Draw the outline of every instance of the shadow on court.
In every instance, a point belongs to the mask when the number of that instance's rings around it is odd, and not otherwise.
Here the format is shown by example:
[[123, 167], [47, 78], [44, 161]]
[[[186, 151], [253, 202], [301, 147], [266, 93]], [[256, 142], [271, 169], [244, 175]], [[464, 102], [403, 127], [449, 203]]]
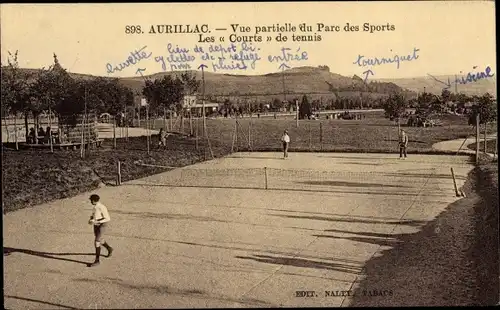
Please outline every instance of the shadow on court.
[[[122, 281], [121, 279], [107, 278], [108, 281], [125, 289], [130, 290], [135, 290], [140, 292], [147, 291], [153, 292], [153, 293], [166, 296], [184, 296], [194, 298], [201, 298], [216, 301], [230, 302], [242, 304], [256, 305], [271, 305], [270, 303], [260, 300], [249, 298], [236, 299], [222, 295], [218, 296], [211, 295], [204, 291], [197, 289], [180, 289], [164, 285], [139, 285]], [[72, 281], [77, 282], [95, 283], [100, 282], [99, 279], [83, 278], [79, 278]]]
[[[366, 195], [399, 196], [410, 197], [419, 195], [419, 192], [383, 191], [353, 191], [318, 188], [303, 188], [300, 184], [315, 186], [307, 183], [309, 182], [291, 182], [291, 186], [287, 187], [269, 185], [268, 190], [263, 187], [250, 186], [234, 186], [230, 184], [226, 186], [220, 185], [200, 185], [153, 183], [142, 183], [131, 181], [126, 183], [122, 183], [120, 186], [162, 187], [181, 188], [200, 188], [223, 189], [250, 190], [258, 190], [289, 191], [298, 192], [329, 193], [336, 193], [348, 195], [349, 194]], [[442, 193], [433, 194], [427, 191], [426, 196], [429, 197], [443, 197]], [[378, 187], [391, 187], [386, 185], [381, 185]], [[325, 181], [317, 181], [321, 183]], [[297, 184], [294, 187], [293, 183]], [[316, 186], [322, 186], [317, 184], [316, 184]]]
[[335, 217], [313, 216], [304, 216], [290, 215], [272, 214], [268, 214], [268, 215], [286, 218], [300, 219], [317, 220], [321, 221], [342, 222], [353, 223], [376, 224], [382, 224], [399, 225], [418, 226], [422, 225], [426, 223], [425, 221], [411, 220], [393, 220], [395, 221], [387, 220], [364, 219], [356, 218], [341, 218]]
[[96, 253], [57, 253], [43, 252], [26, 249], [20, 249], [16, 248], [4, 247], [4, 256], [8, 256], [14, 253], [21, 253], [39, 257], [51, 259], [64, 261], [82, 264], [86, 265], [90, 262], [76, 260], [67, 258], [59, 257], [57, 256], [92, 256]]
[[376, 183], [365, 183], [357, 182], [335, 181], [306, 181], [304, 182], [299, 182], [302, 184], [314, 185], [323, 186], [333, 186], [354, 187], [378, 187], [385, 188], [383, 187], [398, 188], [411, 188], [411, 187], [400, 185], [392, 185]]
[[37, 303], [46, 305], [51, 306], [59, 307], [67, 309], [79, 309], [77, 308], [60, 304], [43, 301], [29, 298], [20, 297], [18, 296], [6, 295], [3, 297], [8, 298], [10, 298], [20, 300]]
[[289, 266], [306, 268], [323, 269], [336, 271], [348, 273], [357, 274], [361, 271], [361, 266], [356, 266], [347, 264], [326, 262], [310, 260], [301, 258], [293, 257], [276, 256], [264, 255], [253, 255], [251, 256], [234, 256], [239, 259], [253, 260], [258, 262], [279, 265], [285, 265]]

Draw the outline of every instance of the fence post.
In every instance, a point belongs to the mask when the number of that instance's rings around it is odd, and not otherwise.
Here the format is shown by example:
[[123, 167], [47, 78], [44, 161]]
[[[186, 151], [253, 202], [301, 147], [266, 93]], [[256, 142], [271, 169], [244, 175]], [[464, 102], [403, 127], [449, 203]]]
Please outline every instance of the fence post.
[[248, 146], [250, 152], [251, 149], [251, 122], [249, 119], [248, 135]]
[[484, 127], [485, 125], [484, 134], [484, 153], [487, 154], [487, 128], [486, 124], [487, 125], [485, 121]]
[[319, 126], [320, 124], [320, 149], [322, 152], [323, 148], [322, 144], [323, 142], [323, 129], [322, 122], [320, 122]]
[[170, 131], [174, 132], [173, 131], [173, 118], [172, 120], [173, 116], [172, 111], [170, 111]]
[[[114, 115], [113, 117], [113, 148], [117, 149], [116, 140], [116, 119]], [[82, 130], [84, 130], [83, 125], [82, 126]], [[82, 139], [82, 144], [83, 142], [83, 138]], [[83, 137], [83, 133], [82, 136]]]
[[18, 136], [17, 119], [17, 113], [13, 113], [15, 114], [14, 117], [14, 123], [15, 139], [15, 149], [18, 150], [19, 150], [18, 140]]
[[199, 150], [198, 143], [198, 119], [196, 119], [196, 125], [195, 140], [196, 149], [197, 151]]
[[312, 147], [312, 133], [311, 124], [309, 121], [308, 125], [309, 137], [309, 151], [311, 151]]
[[236, 119], [235, 128], [235, 141], [236, 151], [238, 151], [238, 143], [237, 145], [238, 141], [238, 122]]
[[497, 158], [497, 154], [498, 142], [498, 132], [497, 135], [495, 138], [495, 143], [494, 154], [493, 159]]
[[117, 177], [116, 186], [121, 185], [121, 163], [118, 159], [117, 166]]
[[480, 141], [480, 126], [479, 128], [480, 119], [479, 112], [476, 116], [476, 160], [475, 160], [477, 165], [479, 163], [479, 159]]
[[146, 123], [147, 143], [147, 153], [149, 156], [150, 152], [150, 138], [151, 140], [150, 133], [150, 128], [149, 111], [149, 106], [146, 106]]
[[268, 187], [268, 178], [267, 167], [264, 167], [265, 177], [265, 188], [267, 191]]

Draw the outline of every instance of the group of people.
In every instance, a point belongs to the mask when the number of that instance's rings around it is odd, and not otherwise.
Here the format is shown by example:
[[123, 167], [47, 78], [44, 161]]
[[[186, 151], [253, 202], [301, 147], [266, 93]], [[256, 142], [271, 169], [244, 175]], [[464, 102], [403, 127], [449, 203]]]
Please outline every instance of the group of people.
[[[406, 159], [407, 157], [407, 151], [408, 143], [409, 141], [408, 136], [404, 130], [400, 130], [398, 142], [398, 144], [400, 152], [400, 159]], [[288, 130], [284, 130], [284, 132], [281, 138], [281, 140], [283, 148], [284, 159], [288, 158], [288, 152], [290, 141], [290, 137], [288, 134]]]
[[52, 143], [56, 144], [60, 143], [61, 137], [61, 135], [58, 130], [58, 132], [51, 132], [51, 127], [47, 126], [45, 131], [43, 127], [39, 127], [38, 132], [38, 133], [34, 130], [36, 129], [32, 127], [27, 138], [27, 143], [30, 144], [37, 144], [35, 143], [40, 142], [43, 144], [47, 144], [49, 143], [51, 138], [52, 138]]

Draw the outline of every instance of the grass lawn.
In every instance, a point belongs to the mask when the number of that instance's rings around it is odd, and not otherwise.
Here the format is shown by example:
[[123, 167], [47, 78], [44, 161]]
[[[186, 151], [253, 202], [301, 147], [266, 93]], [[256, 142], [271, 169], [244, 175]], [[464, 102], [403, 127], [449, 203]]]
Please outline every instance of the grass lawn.
[[[486, 145], [487, 149], [487, 153], [495, 154], [495, 153], [499, 154], [498, 153], [496, 145], [495, 140], [488, 140]], [[475, 151], [476, 149], [476, 143], [472, 143], [474, 144], [469, 144], [467, 147], [470, 149]], [[480, 152], [483, 152], [484, 150], [484, 141], [480, 141], [479, 146], [480, 144]]]
[[[358, 120], [300, 120], [298, 129], [294, 118], [248, 118], [238, 119], [238, 133], [234, 150], [245, 151], [250, 148], [255, 151], [276, 151], [281, 149], [280, 138], [284, 129], [288, 129], [291, 140], [290, 151], [348, 151], [359, 152], [398, 152], [398, 130], [394, 122], [387, 119], [380, 113], [367, 113], [366, 119]], [[402, 126], [409, 136], [409, 153], [443, 153], [432, 149], [433, 144], [441, 141], [468, 137], [474, 134], [474, 128], [467, 125], [467, 118], [453, 115], [444, 115], [441, 119], [443, 126], [427, 128]], [[206, 120], [208, 136], [211, 142], [215, 141], [220, 144], [232, 145], [236, 119], [219, 118]], [[174, 127], [174, 131], [189, 133], [189, 120], [186, 119], [183, 131], [179, 121]], [[199, 131], [201, 136], [201, 120], [197, 120], [192, 123], [198, 122]], [[159, 129], [163, 125], [161, 121], [156, 123], [155, 128]], [[490, 130], [497, 127], [492, 125]], [[406, 124], [406, 119], [401, 122]]]
[[[89, 191], [103, 184], [112, 185], [116, 184], [117, 161], [121, 160], [122, 182], [143, 177], [169, 170], [165, 168], [138, 166], [134, 162], [140, 160], [145, 163], [166, 166], [184, 166], [205, 160], [204, 147], [202, 143], [199, 144], [199, 150], [196, 150], [195, 140], [172, 134], [169, 138], [169, 149], [160, 151], [151, 146], [151, 151], [148, 156], [147, 151], [146, 137], [139, 137], [129, 138], [128, 142], [123, 139], [117, 139], [117, 148], [113, 149], [112, 140], [104, 140], [102, 147], [98, 149], [92, 149], [85, 159], [80, 159], [80, 151], [67, 151], [55, 150], [52, 154], [47, 150], [3, 150], [2, 170], [3, 202], [4, 212], [7, 212], [61, 198], [73, 196], [82, 192]], [[227, 153], [227, 151], [214, 144], [216, 157]]]
[[[122, 182], [166, 171], [167, 168], [141, 166], [134, 164], [139, 160], [144, 163], [166, 166], [185, 166], [211, 158], [207, 140], [201, 138], [202, 120], [194, 120], [193, 131], [198, 127], [198, 139], [184, 135], [171, 135], [168, 140], [169, 148], [164, 151], [155, 150], [153, 145], [157, 144], [157, 137], [152, 137], [151, 153], [147, 154], [146, 137], [129, 138], [128, 142], [123, 139], [117, 139], [117, 149], [113, 148], [112, 140], [104, 140], [102, 148], [92, 150], [87, 158], [81, 160], [79, 151], [63, 151], [57, 150], [52, 154], [47, 151], [37, 150], [29, 150], [17, 151], [4, 149], [2, 162], [3, 206], [5, 212], [42, 203], [55, 199], [72, 196], [82, 192], [94, 189], [101, 184], [114, 184], [116, 177], [116, 166], [119, 159], [122, 163]], [[253, 118], [239, 119], [237, 141], [233, 144], [233, 133], [236, 123], [235, 119], [206, 119], [211, 148], [215, 158], [226, 155], [233, 151], [247, 151], [249, 142], [253, 151], [277, 151], [281, 149], [280, 138], [284, 129], [288, 129], [291, 137], [290, 151], [343, 151], [366, 152], [397, 152], [397, 125], [376, 113], [368, 113], [364, 120], [300, 120], [298, 129], [293, 118]], [[465, 137], [473, 134], [473, 128], [467, 125], [467, 119], [446, 114], [442, 120], [445, 126], [429, 128], [402, 127], [407, 130], [410, 139], [409, 153], [440, 153], [431, 149], [433, 144], [440, 141]], [[189, 133], [189, 121], [185, 119], [183, 133]], [[179, 122], [174, 130], [181, 131], [182, 127]], [[156, 127], [160, 127], [163, 122], [157, 120]]]

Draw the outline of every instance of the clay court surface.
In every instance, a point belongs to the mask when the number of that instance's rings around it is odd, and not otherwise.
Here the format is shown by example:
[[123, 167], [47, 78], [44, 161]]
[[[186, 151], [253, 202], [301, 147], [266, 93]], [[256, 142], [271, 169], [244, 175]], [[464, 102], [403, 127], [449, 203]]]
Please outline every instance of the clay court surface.
[[[110, 210], [112, 220], [106, 240], [116, 249], [112, 258], [101, 258], [101, 265], [92, 269], [85, 266], [94, 259], [92, 227], [86, 224], [92, 210], [88, 200], [89, 193], [4, 215], [4, 287], [5, 307], [10, 309], [43, 308], [188, 308], [215, 307], [348, 306], [350, 301], [344, 297], [326, 297], [324, 292], [354, 289], [363, 276], [363, 267], [366, 261], [388, 247], [366, 241], [361, 234], [396, 234], [417, 232], [456, 199], [450, 168], [454, 168], [459, 188], [463, 185], [466, 175], [473, 167], [467, 156], [411, 155], [408, 160], [399, 160], [395, 154], [291, 153], [287, 160], [282, 160], [279, 153], [237, 153], [229, 156], [123, 184], [119, 187], [105, 187], [96, 191]], [[317, 296], [309, 298], [296, 297], [296, 291], [315, 291]], [[387, 288], [381, 282], [377, 290], [392, 290], [394, 294], [403, 294], [405, 288]]]

